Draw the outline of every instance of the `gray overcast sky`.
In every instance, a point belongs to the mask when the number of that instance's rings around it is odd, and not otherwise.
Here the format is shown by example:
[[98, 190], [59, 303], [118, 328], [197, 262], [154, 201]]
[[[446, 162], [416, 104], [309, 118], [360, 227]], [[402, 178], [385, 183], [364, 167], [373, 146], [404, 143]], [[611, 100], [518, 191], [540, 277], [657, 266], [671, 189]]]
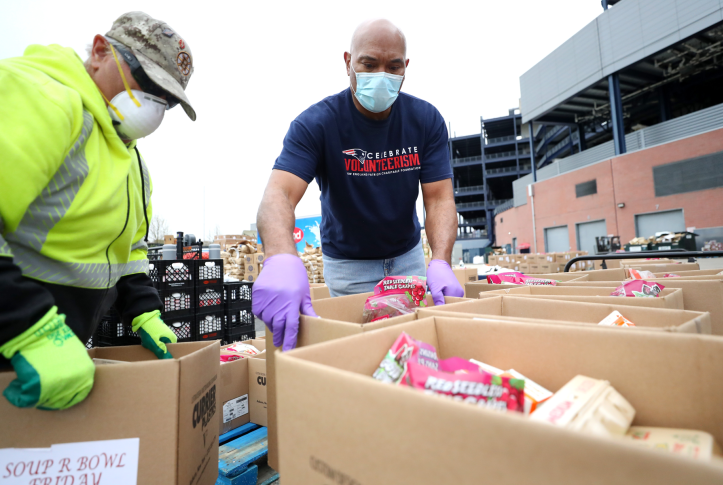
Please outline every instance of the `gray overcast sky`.
[[[217, 225], [223, 234], [237, 234], [254, 222], [259, 201], [291, 120], [310, 105], [349, 86], [342, 58], [356, 24], [369, 18], [384, 17], [396, 23], [407, 35], [409, 65], [403, 90], [435, 105], [458, 136], [480, 132], [480, 119], [506, 115], [508, 109], [519, 105], [519, 76], [603, 12], [599, 0], [434, 1], [280, 1], [270, 2], [154, 1], [100, 2], [96, 1], [2, 0], [0, 8], [0, 58], [20, 56], [28, 44], [59, 44], [74, 48], [84, 60], [86, 47], [95, 34], [107, 32], [115, 19], [126, 11], [141, 10], [164, 21], [181, 34], [193, 53], [195, 71], [186, 91], [199, 117], [192, 123], [179, 107], [167, 113], [161, 128], [138, 145], [152, 172], [154, 185], [153, 208], [169, 222], [171, 231], [209, 235]], [[320, 214], [319, 189], [313, 181], [296, 210], [297, 216]], [[421, 196], [418, 205], [421, 219]]]

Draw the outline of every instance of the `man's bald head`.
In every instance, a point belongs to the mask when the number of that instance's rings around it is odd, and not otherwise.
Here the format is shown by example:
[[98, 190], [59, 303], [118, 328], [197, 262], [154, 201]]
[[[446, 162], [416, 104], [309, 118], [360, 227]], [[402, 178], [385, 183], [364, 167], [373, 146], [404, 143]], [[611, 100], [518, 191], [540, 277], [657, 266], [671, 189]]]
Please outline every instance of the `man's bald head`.
[[406, 59], [406, 39], [402, 31], [390, 21], [385, 19], [376, 19], [363, 22], [356, 28], [352, 36], [350, 51], [353, 54], [368, 45], [401, 51]]

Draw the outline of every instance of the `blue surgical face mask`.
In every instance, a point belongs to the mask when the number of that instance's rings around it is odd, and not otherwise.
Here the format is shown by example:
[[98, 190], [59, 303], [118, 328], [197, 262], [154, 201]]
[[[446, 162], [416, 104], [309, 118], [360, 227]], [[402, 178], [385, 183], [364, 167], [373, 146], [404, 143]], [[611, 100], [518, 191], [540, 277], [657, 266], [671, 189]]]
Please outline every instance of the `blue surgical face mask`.
[[355, 72], [357, 88], [354, 94], [363, 107], [369, 111], [375, 113], [383, 112], [391, 106], [397, 98], [404, 76], [394, 75], [386, 72], [366, 73], [356, 73], [352, 64], [351, 69]]

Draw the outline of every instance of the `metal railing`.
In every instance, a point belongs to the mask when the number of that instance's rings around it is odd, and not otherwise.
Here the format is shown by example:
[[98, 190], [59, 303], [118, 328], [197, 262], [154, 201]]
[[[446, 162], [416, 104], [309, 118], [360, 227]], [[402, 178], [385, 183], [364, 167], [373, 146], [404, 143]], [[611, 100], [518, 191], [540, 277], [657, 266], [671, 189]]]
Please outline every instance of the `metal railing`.
[[[514, 172], [518, 171], [517, 167], [504, 167], [502, 168], [498, 168], [490, 169], [486, 170], [486, 174], [490, 175], [494, 174], [503, 173]], [[531, 165], [520, 165], [519, 170], [531, 170]]]
[[471, 239], [486, 238], [488, 235], [487, 231], [473, 231], [475, 232], [459, 234], [457, 235], [457, 239]]
[[494, 211], [494, 215], [496, 215], [500, 213], [513, 208], [514, 206], [514, 199], [511, 199], [507, 201], [507, 202], [496, 207]]
[[453, 166], [471, 162], [482, 161], [482, 156], [480, 155], [481, 156], [476, 156], [460, 158], [453, 158], [451, 163]]
[[478, 186], [459, 187], [455, 188], [455, 193], [463, 193], [470, 192], [483, 191], [484, 189], [484, 185], [476, 185]]
[[465, 208], [479, 206], [495, 206], [502, 205], [513, 199], [506, 199], [504, 200], [492, 200], [472, 202], [464, 203], [460, 203], [456, 204], [456, 208]]
[[482, 218], [466, 219], [465, 219], [461, 222], [464, 224], [485, 224], [487, 223], [487, 219], [483, 217]]
[[571, 259], [565, 264], [564, 272], [569, 272], [570, 267], [577, 261], [596, 260], [602, 260], [601, 269], [607, 269], [605, 260], [640, 259], [642, 256], [647, 257], [653, 256], [657, 257], [662, 256], [667, 256], [673, 258], [688, 258], [688, 262], [695, 262], [695, 257], [723, 257], [723, 251], [696, 251], [674, 250], [665, 250], [661, 251], [650, 251], [630, 253], [611, 253], [600, 255], [595, 255], [579, 256]]
[[486, 144], [492, 144], [499, 143], [507, 141], [515, 141], [516, 137], [514, 135], [510, 135], [508, 136], [492, 138], [486, 138]]
[[489, 154], [485, 154], [485, 159], [492, 160], [502, 158], [512, 157], [525, 155], [529, 155], [530, 151], [528, 147], [527, 149], [519, 149], [517, 152], [513, 151], [502, 152]]

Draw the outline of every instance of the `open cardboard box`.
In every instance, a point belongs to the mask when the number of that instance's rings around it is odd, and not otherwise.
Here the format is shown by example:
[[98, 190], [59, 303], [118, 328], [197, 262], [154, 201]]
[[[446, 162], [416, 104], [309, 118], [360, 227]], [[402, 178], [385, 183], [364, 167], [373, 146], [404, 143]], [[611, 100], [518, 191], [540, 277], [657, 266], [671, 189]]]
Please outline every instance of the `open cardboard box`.
[[[660, 278], [648, 280], [660, 283], [668, 289], [677, 288], [683, 290], [683, 301], [684, 309], [699, 312], [709, 312], [711, 319], [711, 334], [716, 335], [723, 335], [723, 276], [716, 278], [712, 276], [704, 276], [700, 277]], [[568, 287], [613, 286], [620, 285], [621, 281], [616, 282], [571, 282], [561, 283], [558, 287]], [[690, 279], [692, 278], [703, 278], [701, 279]]]
[[639, 264], [641, 263], [634, 264], [622, 262], [621, 264], [622, 268], [627, 269], [646, 270], [655, 273], [667, 272], [668, 273], [674, 273], [677, 271], [687, 271], [700, 270], [699, 264], [697, 263], [664, 264]]
[[[488, 284], [486, 279], [475, 282], [469, 282], [464, 285], [465, 293], [465, 298], [472, 299], [478, 298], [479, 293], [483, 291], [494, 291], [503, 288], [508, 288], [521, 286], [523, 285], [505, 284]], [[559, 273], [557, 274], [533, 274], [527, 275], [535, 278], [550, 279], [558, 281], [587, 281], [587, 275], [579, 273]]]
[[311, 283], [310, 288], [311, 300], [318, 300], [320, 299], [331, 298], [330, 291], [328, 287], [325, 283]]
[[[139, 438], [137, 484], [142, 485], [177, 484], [213, 485], [217, 480], [218, 440], [217, 400], [219, 361], [219, 342], [180, 343], [167, 345], [174, 359], [159, 360], [149, 351], [140, 346], [97, 348], [88, 351], [92, 358], [120, 361], [124, 363], [96, 365], [94, 388], [83, 402], [67, 410], [51, 411], [14, 407], [5, 398], [0, 398], [0, 448], [44, 448], [56, 444], [135, 438]], [[0, 372], [0, 389], [4, 389], [15, 377], [15, 372]], [[57, 483], [72, 483], [61, 478]], [[104, 450], [98, 445], [98, 453]]]
[[296, 484], [344, 483], [349, 484], [459, 484], [504, 483], [557, 485], [562, 483], [609, 484], [719, 484], [723, 482], [723, 462], [716, 458], [708, 463], [640, 447], [619, 438], [602, 438], [529, 420], [520, 414], [503, 413], [436, 396], [405, 387], [385, 384], [370, 377], [401, 331], [435, 346], [439, 357], [473, 358], [503, 369], [512, 368], [554, 392], [578, 374], [608, 380], [637, 410], [633, 425], [694, 429], [711, 433], [719, 443], [723, 443], [723, 339], [696, 335], [673, 336], [662, 332], [622, 332], [618, 329], [473, 320], [437, 317], [399, 325], [277, 355], [279, 437], [282, 472]]
[[664, 288], [656, 298], [645, 297], [615, 297], [610, 295], [617, 286], [605, 287], [540, 286], [536, 287], [518, 285], [514, 288], [507, 288], [491, 291], [480, 292], [479, 299], [501, 295], [500, 294], [530, 298], [538, 298], [595, 303], [604, 303], [616, 305], [630, 305], [656, 308], [679, 309], [684, 309], [683, 290], [676, 288]]
[[699, 270], [683, 271], [659, 272], [653, 272], [659, 277], [663, 277], [667, 274], [670, 273], [678, 275], [680, 277], [689, 277], [712, 276], [718, 276], [723, 277], [723, 269], [718, 268], [718, 269]]
[[[265, 353], [258, 355], [220, 364], [219, 371], [219, 433], [223, 434], [250, 422], [263, 426], [267, 425], [266, 404], [266, 368]], [[266, 341], [258, 338], [243, 342], [252, 345], [262, 352], [266, 347]], [[221, 347], [221, 355], [236, 355], [224, 350], [232, 344]]]
[[478, 281], [478, 275], [477, 268], [453, 268], [453, 271], [461, 286], [464, 288], [464, 285], [468, 282], [474, 282]]
[[[622, 305], [553, 300], [538, 298], [527, 298], [507, 295], [462, 302], [418, 311], [418, 318], [433, 316], [456, 316], [475, 319], [488, 318], [507, 320], [527, 319], [529, 323], [549, 324], [554, 323], [581, 325], [596, 325], [611, 313], [616, 310], [635, 323], [634, 329], [640, 329], [684, 333], [692, 333], [711, 334], [711, 318], [709, 313]], [[633, 329], [615, 327], [621, 331], [628, 331]]]
[[[364, 304], [372, 292], [359, 294], [313, 301], [312, 305], [319, 318], [301, 316], [297, 341], [297, 348], [384, 328], [398, 324], [416, 320], [416, 314], [410, 314], [363, 324], [362, 317]], [[267, 344], [267, 384], [269, 465], [281, 473], [278, 455], [276, 428], [275, 398], [276, 386], [274, 377], [275, 367], [275, 358], [278, 348], [274, 346], [273, 339], [268, 339]], [[467, 300], [463, 298], [446, 297], [446, 302], [450, 304]], [[433, 299], [429, 295], [426, 300], [428, 307], [434, 307]]]

